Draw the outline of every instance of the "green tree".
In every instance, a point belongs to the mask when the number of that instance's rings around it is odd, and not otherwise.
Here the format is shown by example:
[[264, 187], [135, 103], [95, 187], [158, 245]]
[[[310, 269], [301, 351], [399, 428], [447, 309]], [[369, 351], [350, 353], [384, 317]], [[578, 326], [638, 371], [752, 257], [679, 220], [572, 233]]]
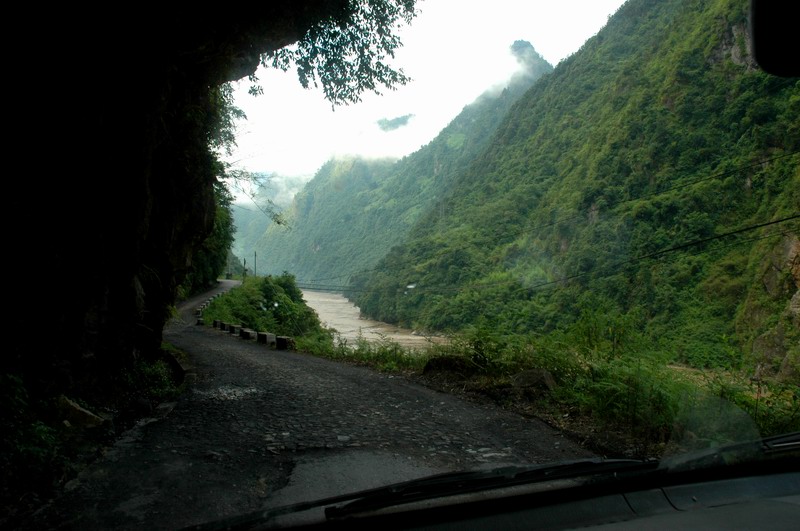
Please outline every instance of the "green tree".
[[[338, 16], [332, 16], [312, 26], [295, 46], [283, 48], [263, 55], [261, 65], [275, 67], [286, 71], [295, 64], [299, 80], [303, 87], [321, 86], [327, 99], [334, 105], [359, 102], [364, 91], [378, 92], [379, 84], [391, 89], [410, 81], [401, 69], [395, 70], [387, 61], [394, 57], [394, 51], [402, 45], [396, 30], [401, 23], [410, 23], [416, 14], [414, 8], [415, 0], [351, 0], [347, 10]], [[254, 86], [250, 92], [261, 92], [260, 87]], [[256, 82], [257, 78], [251, 75], [251, 80]]]
[[[426, 329], [457, 332], [486, 319], [496, 328], [544, 334], [566, 329], [589, 348], [614, 359], [648, 339], [648, 349], [700, 367], [738, 365], [729, 353], [736, 348], [739, 356], [791, 329], [780, 321], [792, 294], [780, 265], [779, 251], [797, 236], [797, 222], [726, 236], [730, 231], [797, 214], [798, 196], [797, 110], [799, 85], [795, 79], [779, 79], [748, 67], [736, 59], [745, 46], [747, 12], [742, 1], [703, 2], [629, 0], [594, 38], [529, 89], [506, 114], [486, 147], [468, 166], [452, 176], [448, 195], [422, 212], [401, 243], [352, 280], [350, 294], [366, 316]], [[590, 307], [580, 294], [591, 293], [609, 302], [603, 308]], [[781, 349], [775, 360], [789, 362], [790, 348]], [[411, 296], [401, 288], [411, 281], [418, 285]]]
[[210, 235], [193, 252], [191, 265], [181, 287], [183, 295], [190, 295], [204, 290], [213, 285], [216, 281], [225, 271], [228, 264], [228, 257], [234, 238], [234, 230], [233, 215], [231, 207], [232, 197], [228, 188], [219, 180], [214, 186], [216, 207], [213, 229]]

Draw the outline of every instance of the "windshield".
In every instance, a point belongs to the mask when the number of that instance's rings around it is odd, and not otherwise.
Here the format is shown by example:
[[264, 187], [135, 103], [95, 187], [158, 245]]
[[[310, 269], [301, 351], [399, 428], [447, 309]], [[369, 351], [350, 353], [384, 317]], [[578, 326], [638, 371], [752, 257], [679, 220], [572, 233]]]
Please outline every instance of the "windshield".
[[[656, 0], [559, 1], [354, 0], [286, 3], [215, 15], [130, 13], [132, 30], [110, 26], [69, 37], [63, 74], [104, 83], [101, 91], [70, 87], [58, 101], [59, 138], [79, 138], [99, 153], [78, 179], [58, 179], [44, 195], [48, 229], [14, 237], [12, 248], [42, 269], [38, 287], [13, 286], [16, 334], [35, 326], [34, 338], [18, 338], [1, 368], [5, 524], [30, 528], [177, 529], [324, 507], [332, 519], [436, 498], [524, 487], [526, 495], [625, 480], [643, 490], [697, 468], [739, 470], [744, 462], [785, 459], [779, 443], [800, 433], [800, 83], [795, 65], [774, 64], [765, 40], [754, 41], [754, 12], [749, 0]], [[95, 41], [111, 43], [124, 68], [102, 67]], [[47, 300], [52, 319], [35, 319]], [[80, 148], [67, 143], [61, 161]], [[33, 213], [25, 225], [41, 225]]]
[[[446, 121], [416, 149], [395, 147], [400, 135], [412, 136], [433, 115], [439, 93], [432, 88], [421, 101], [411, 99], [414, 81], [392, 93], [328, 114], [312, 111], [316, 134], [337, 140], [300, 143], [269, 137], [276, 151], [299, 149], [303, 163], [334, 148], [343, 155], [326, 156], [282, 208], [288, 169], [262, 172], [233, 210], [239, 221], [234, 246], [239, 272], [290, 276], [333, 337], [332, 357], [348, 359], [387, 371], [411, 372], [438, 389], [486, 399], [576, 435], [586, 448], [601, 455], [658, 457], [681, 448], [723, 444], [798, 428], [797, 362], [798, 152], [793, 132], [797, 79], [766, 74], [749, 55], [749, 3], [739, 1], [713, 7], [690, 7], [682, 3], [611, 2], [579, 47], [562, 56], [544, 55], [545, 43], [536, 44], [533, 13], [510, 40], [511, 21], [500, 32], [518, 66], [507, 77], [487, 68], [478, 97], [454, 105]], [[446, 7], [422, 2], [403, 42], [411, 70], [421, 33]], [[474, 64], [440, 88], [453, 100], [482, 67]], [[373, 127], [381, 145], [359, 140], [339, 149], [352, 130]], [[250, 116], [271, 105], [247, 99], [242, 86], [238, 101]], [[284, 223], [270, 223], [256, 206], [280, 208]], [[257, 151], [278, 168], [283, 162], [262, 146]], [[260, 130], [251, 117], [246, 124], [252, 137]], [[358, 105], [370, 111], [367, 121], [355, 112]]]

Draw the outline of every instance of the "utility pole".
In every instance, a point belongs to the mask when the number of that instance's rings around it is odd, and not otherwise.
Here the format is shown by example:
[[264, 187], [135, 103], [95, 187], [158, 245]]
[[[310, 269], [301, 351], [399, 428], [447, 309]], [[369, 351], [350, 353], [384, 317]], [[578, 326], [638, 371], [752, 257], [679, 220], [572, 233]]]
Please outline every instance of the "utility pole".
[[257, 253], [258, 252], [254, 251], [254, 277], [257, 277]]
[[243, 264], [242, 281], [243, 279], [243, 282], [246, 277], [246, 258], [244, 258], [243, 260]]

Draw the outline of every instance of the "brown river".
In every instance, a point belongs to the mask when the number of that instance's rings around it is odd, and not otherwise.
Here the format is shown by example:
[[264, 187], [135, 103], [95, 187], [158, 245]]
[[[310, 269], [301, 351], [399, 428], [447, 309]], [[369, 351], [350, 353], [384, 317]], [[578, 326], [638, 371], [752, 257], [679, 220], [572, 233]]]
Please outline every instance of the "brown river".
[[303, 296], [308, 305], [316, 311], [324, 326], [335, 329], [342, 338], [347, 340], [348, 344], [354, 344], [359, 337], [371, 342], [379, 342], [383, 340], [389, 340], [406, 348], [419, 349], [424, 349], [431, 346], [431, 341], [442, 342], [443, 338], [428, 338], [416, 334], [411, 330], [396, 327], [387, 323], [361, 318], [359, 308], [340, 294], [320, 291], [303, 290]]

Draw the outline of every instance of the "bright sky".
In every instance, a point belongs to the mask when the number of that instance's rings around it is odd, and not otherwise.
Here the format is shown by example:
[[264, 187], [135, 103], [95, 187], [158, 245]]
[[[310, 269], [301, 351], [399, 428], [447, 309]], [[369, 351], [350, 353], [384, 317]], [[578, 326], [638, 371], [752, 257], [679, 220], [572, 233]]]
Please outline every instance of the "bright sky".
[[[332, 108], [319, 89], [302, 89], [294, 70], [260, 69], [257, 73], [264, 91], [262, 96], [254, 97], [246, 93], [250, 83], [245, 79], [237, 84], [236, 105], [247, 114], [247, 120], [239, 123], [237, 134], [238, 149], [228, 160], [239, 168], [250, 171], [311, 178], [324, 163], [335, 155], [389, 156], [400, 157], [410, 154], [429, 142], [467, 105], [485, 91], [506, 81], [518, 66], [508, 51], [514, 40], [528, 40], [539, 54], [554, 66], [580, 48], [586, 40], [599, 31], [625, 0], [417, 0], [418, 16], [399, 33], [404, 46], [397, 50], [394, 65], [413, 79], [410, 83], [380, 96], [366, 92], [361, 103]], [[407, 115], [414, 115], [405, 127], [385, 132], [378, 127], [377, 121]]]

